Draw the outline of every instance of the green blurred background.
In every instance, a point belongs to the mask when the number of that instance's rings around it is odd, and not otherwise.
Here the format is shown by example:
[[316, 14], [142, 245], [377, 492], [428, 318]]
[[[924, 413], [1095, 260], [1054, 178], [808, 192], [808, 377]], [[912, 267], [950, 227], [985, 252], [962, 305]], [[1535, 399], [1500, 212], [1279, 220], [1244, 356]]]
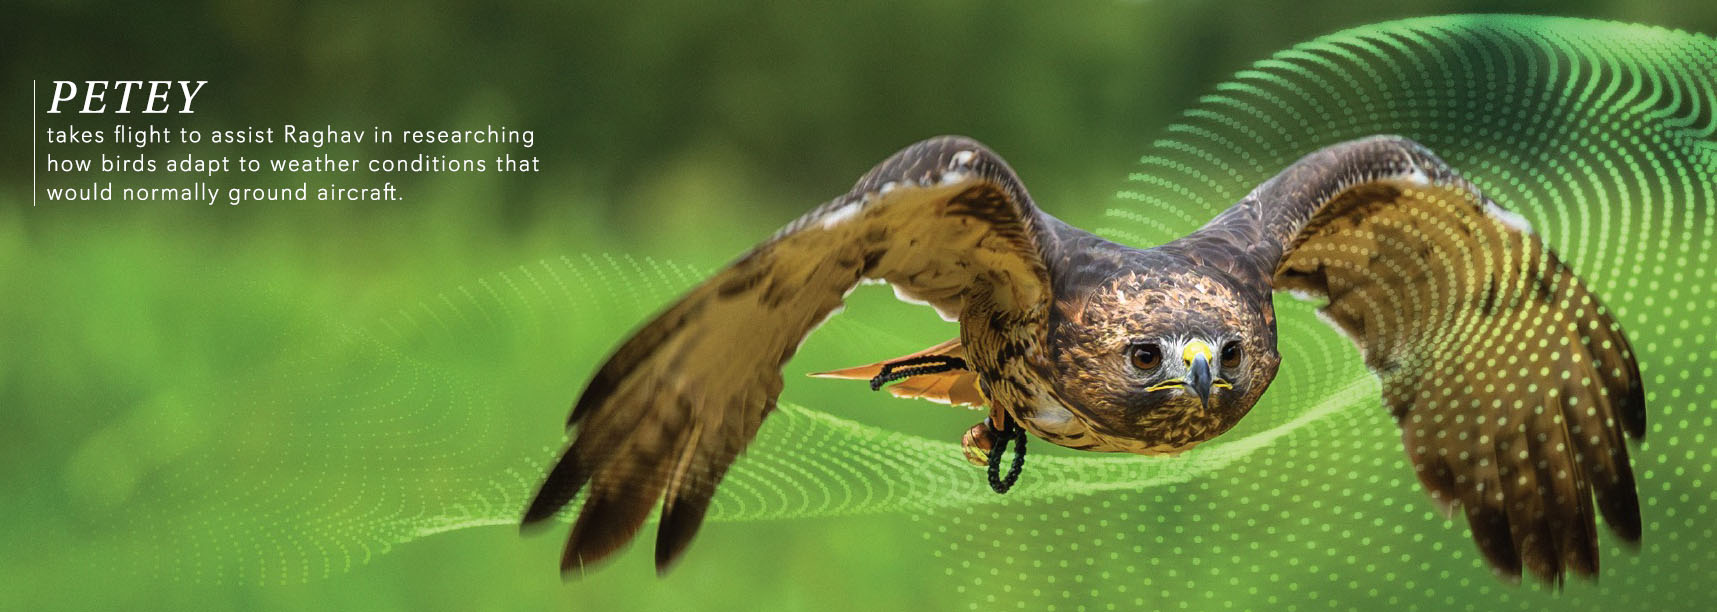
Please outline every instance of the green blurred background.
[[[13, 3], [0, 30], [0, 69], [8, 89], [0, 181], [0, 435], [0, 608], [283, 609], [722, 609], [1338, 607], [1379, 604], [1488, 609], [1602, 602], [1676, 602], [1652, 573], [1679, 567], [1678, 582], [1717, 577], [1707, 522], [1711, 471], [1709, 408], [1710, 338], [1625, 319], [1630, 331], [1659, 329], [1674, 380], [1657, 388], [1661, 406], [1703, 430], [1651, 434], [1666, 458], [1637, 463], [1668, 521], [1635, 553], [1605, 541], [1605, 579], [1556, 592], [1495, 582], [1479, 565], [1463, 525], [1440, 520], [1409, 475], [1381, 409], [1181, 464], [1054, 453], [1035, 477], [1139, 469], [1130, 489], [1100, 497], [1067, 486], [1006, 501], [970, 494], [980, 477], [938, 454], [933, 467], [862, 454], [895, 448], [949, 451], [975, 413], [876, 397], [848, 385], [790, 377], [784, 403], [805, 408], [770, 420], [739, 488], [670, 577], [655, 578], [644, 545], [579, 581], [558, 576], [559, 533], [521, 536], [509, 523], [559, 446], [564, 411], [593, 366], [628, 330], [684, 287], [853, 180], [897, 148], [937, 133], [970, 134], [1006, 156], [1043, 207], [1069, 222], [1128, 238], [1125, 198], [1117, 198], [1153, 141], [1219, 83], [1278, 50], [1350, 27], [1408, 17], [1462, 13], [1546, 13], [1717, 32], [1717, 5], [1705, 2], [1399, 2], [1384, 10], [1350, 2], [1230, 2], [522, 3], [423, 2], [406, 7], [363, 1], [277, 6], [265, 3]], [[156, 122], [207, 129], [286, 124], [407, 129], [501, 126], [534, 130], [541, 173], [390, 177], [407, 197], [392, 203], [263, 203], [235, 207], [121, 202], [31, 207], [31, 81], [128, 78], [209, 80], [192, 115]], [[927, 313], [868, 290], [791, 364], [790, 374], [860, 363], [927, 346], [956, 332]], [[1323, 363], [1270, 393], [1296, 411], [1248, 419], [1253, 434], [1316, 412], [1314, 382], [1350, 380], [1351, 351], [1324, 329], [1284, 327], [1284, 341], [1310, 346]], [[1270, 469], [1339, 480], [1336, 464], [1363, 483], [1351, 502], [1388, 509], [1373, 522], [1326, 516], [1335, 493], [1302, 492]], [[1131, 534], [1139, 522], [1174, 536], [1046, 551], [1007, 540], [1109, 529]], [[847, 488], [808, 504], [769, 490], [771, 481]], [[1636, 298], [1624, 274], [1579, 270], [1649, 306], [1665, 267]], [[334, 156], [387, 157], [421, 148], [331, 147]], [[1668, 530], [1691, 543], [1670, 552], [1648, 546]], [[1241, 451], [1287, 446], [1299, 451], [1260, 461]], [[1317, 516], [1312, 526], [1268, 523], [1271, 516]], [[1234, 499], [1266, 508], [1263, 518], [1235, 514]], [[963, 486], [948, 504], [932, 475]], [[472, 146], [459, 151], [491, 155], [517, 148]], [[1627, 235], [1598, 239], [1625, 252]], [[1708, 228], [1709, 213], [1680, 221]]]

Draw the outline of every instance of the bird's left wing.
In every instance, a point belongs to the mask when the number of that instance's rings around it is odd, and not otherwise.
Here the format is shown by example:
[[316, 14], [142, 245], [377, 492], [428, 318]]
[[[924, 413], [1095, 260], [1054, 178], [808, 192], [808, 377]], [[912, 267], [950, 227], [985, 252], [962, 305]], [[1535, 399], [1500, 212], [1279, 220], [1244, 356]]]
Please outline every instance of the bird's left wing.
[[661, 499], [656, 555], [657, 571], [664, 571], [689, 542], [702, 521], [718, 482], [770, 413], [782, 387], [781, 369], [809, 332], [841, 306], [844, 295], [863, 279], [885, 279], [905, 299], [927, 302], [949, 319], [981, 311], [985, 320], [1041, 339], [1050, 297], [1037, 211], [1007, 164], [976, 142], [958, 137], [941, 137], [918, 143], [894, 155], [862, 178], [850, 193], [813, 210], [688, 293], [625, 341], [596, 372], [573, 409], [567, 426], [576, 428], [571, 444], [546, 479], [524, 517], [526, 525], [552, 517], [582, 490], [587, 494], [561, 560], [563, 571], [600, 561], [630, 540]]
[[1624, 540], [1637, 542], [1642, 527], [1626, 439], [1644, 434], [1645, 416], [1641, 377], [1629, 343], [1608, 310], [1518, 217], [1500, 208], [1425, 148], [1399, 137], [1377, 137], [1336, 145], [1303, 158], [1175, 246], [1252, 283], [1328, 299], [1320, 313], [1353, 340], [1383, 384], [1384, 402], [1399, 423], [1406, 451], [1422, 483], [1445, 510], [1463, 509], [1481, 551], [1498, 572], [1514, 578], [1524, 567], [1546, 580], [1560, 581], [1566, 569], [1592, 576], [1598, 568], [1593, 497], [1611, 529]]

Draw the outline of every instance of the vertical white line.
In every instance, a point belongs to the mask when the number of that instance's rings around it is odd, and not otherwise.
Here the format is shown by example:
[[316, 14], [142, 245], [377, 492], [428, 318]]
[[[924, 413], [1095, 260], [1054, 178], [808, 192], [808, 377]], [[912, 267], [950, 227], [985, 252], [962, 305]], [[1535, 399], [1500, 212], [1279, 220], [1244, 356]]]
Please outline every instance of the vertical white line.
[[38, 119], [37, 102], [38, 94], [37, 85], [38, 81], [33, 79], [32, 84], [32, 207], [36, 207], [39, 190], [38, 175], [39, 164], [38, 141]]

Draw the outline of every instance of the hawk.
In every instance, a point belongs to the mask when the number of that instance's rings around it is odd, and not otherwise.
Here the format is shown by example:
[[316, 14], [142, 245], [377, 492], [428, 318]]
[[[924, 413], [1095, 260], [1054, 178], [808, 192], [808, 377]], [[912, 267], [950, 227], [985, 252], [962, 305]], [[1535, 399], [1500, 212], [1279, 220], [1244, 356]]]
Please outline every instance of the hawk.
[[[692, 540], [723, 475], [772, 411], [783, 385], [781, 369], [807, 335], [842, 306], [844, 296], [863, 281], [887, 281], [902, 300], [927, 304], [960, 327], [959, 337], [906, 357], [826, 375], [870, 380], [898, 395], [987, 408], [989, 415], [962, 438], [968, 457], [991, 468], [991, 484], [1002, 492], [1019, 473], [1025, 434], [1073, 449], [1158, 455], [1177, 454], [1226, 432], [1251, 410], [1270, 385], [1280, 361], [1271, 295], [1282, 290], [1325, 302], [1319, 314], [1355, 344], [1382, 391], [1418, 480], [1445, 514], [1464, 513], [1480, 552], [1500, 576], [1517, 579], [1524, 570], [1559, 585], [1567, 572], [1593, 577], [1598, 569], [1596, 514], [1625, 542], [1641, 537], [1639, 505], [1625, 438], [1641, 438], [1645, 428], [1643, 383], [1628, 340], [1608, 309], [1515, 215], [1498, 206], [1426, 148], [1403, 137], [1379, 136], [1334, 145], [1305, 156], [1188, 236], [1145, 250], [1109, 242], [1040, 211], [1007, 164], [981, 144], [963, 137], [939, 137], [911, 145], [874, 168], [847, 194], [812, 210], [692, 290], [620, 344], [578, 397], [567, 424], [576, 434], [523, 516], [526, 525], [549, 519], [583, 491], [585, 498], [564, 550], [562, 571], [597, 563], [626, 544], [660, 505], [654, 562], [664, 573]], [[1014, 466], [1006, 480], [996, 477], [1003, 446], [1014, 439]]]

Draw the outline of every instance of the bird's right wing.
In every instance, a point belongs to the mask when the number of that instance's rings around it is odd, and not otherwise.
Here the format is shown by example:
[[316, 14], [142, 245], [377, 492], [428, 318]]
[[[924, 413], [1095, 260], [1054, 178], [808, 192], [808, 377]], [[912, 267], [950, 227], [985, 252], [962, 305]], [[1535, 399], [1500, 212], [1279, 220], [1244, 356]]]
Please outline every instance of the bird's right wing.
[[1611, 529], [1627, 542], [1640, 539], [1639, 507], [1626, 439], [1644, 435], [1645, 417], [1642, 381], [1632, 348], [1609, 310], [1515, 215], [1499, 207], [1425, 148], [1399, 137], [1377, 137], [1335, 145], [1302, 158], [1177, 246], [1250, 282], [1329, 300], [1320, 313], [1354, 342], [1383, 384], [1384, 403], [1400, 425], [1405, 450], [1427, 492], [1448, 511], [1463, 509], [1481, 551], [1499, 573], [1518, 577], [1523, 566], [1542, 578], [1559, 581], [1567, 569], [1589, 576], [1599, 567], [1593, 497]]
[[929, 303], [948, 317], [963, 317], [962, 335], [972, 334], [974, 325], [1007, 332], [1012, 356], [1023, 358], [1041, 345], [1050, 298], [1037, 211], [1007, 165], [976, 141], [945, 136], [912, 145], [871, 170], [850, 193], [810, 212], [694, 289], [626, 340], [593, 376], [573, 409], [567, 425], [576, 428], [572, 443], [546, 479], [523, 519], [526, 524], [549, 519], [583, 490], [588, 494], [571, 532], [562, 562], [563, 570], [582, 567], [608, 556], [630, 540], [660, 500], [662, 511], [656, 547], [657, 571], [664, 571], [692, 539], [727, 468], [752, 439], [782, 390], [781, 368], [809, 332], [842, 305], [843, 296], [864, 278], [886, 280], [905, 298]]

